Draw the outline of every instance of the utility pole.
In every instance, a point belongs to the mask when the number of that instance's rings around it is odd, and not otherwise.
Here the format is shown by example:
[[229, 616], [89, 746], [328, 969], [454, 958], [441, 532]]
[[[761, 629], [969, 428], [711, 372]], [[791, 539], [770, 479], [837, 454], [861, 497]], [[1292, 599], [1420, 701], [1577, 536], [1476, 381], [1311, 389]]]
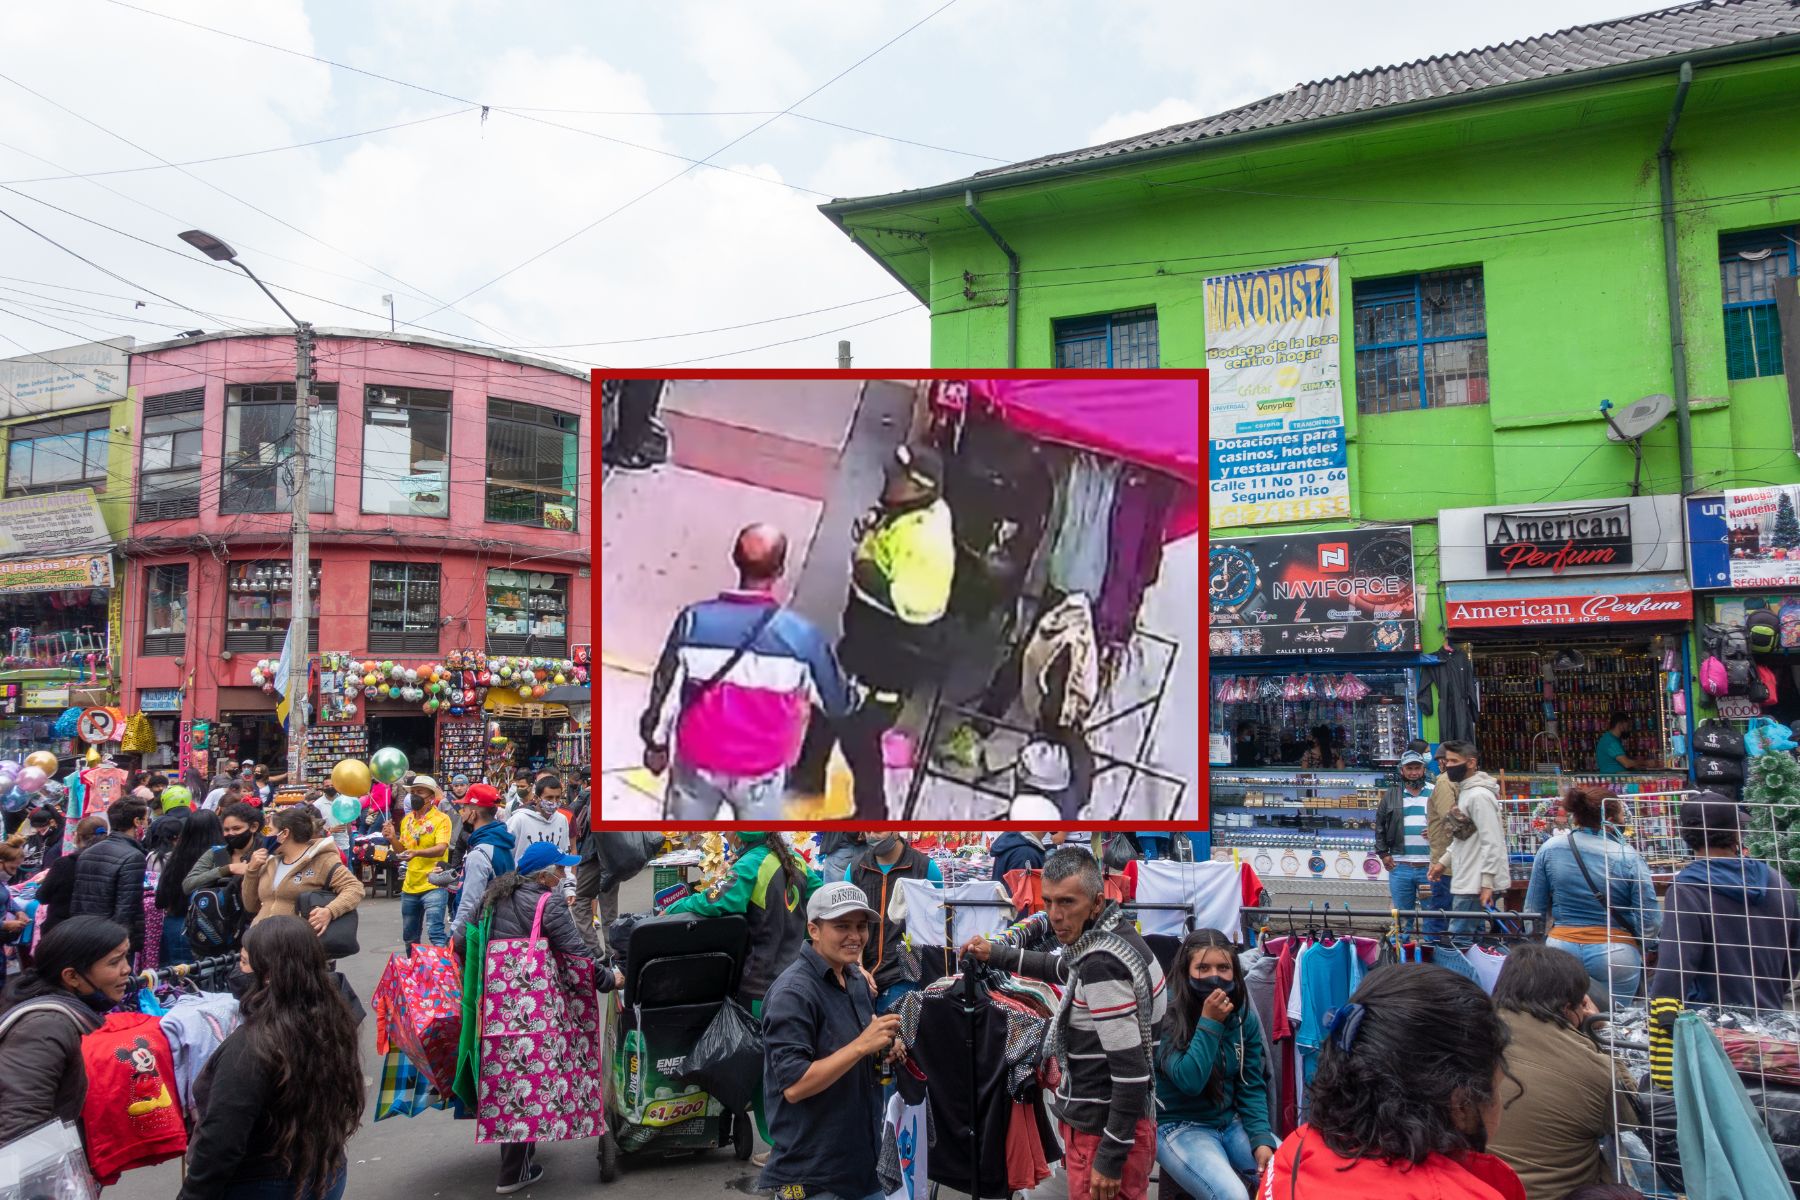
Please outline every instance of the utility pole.
[[837, 367], [841, 370], [849, 370], [852, 364], [851, 349], [851, 342], [847, 340], [839, 340], [837, 348], [838, 354]]
[[293, 324], [296, 349], [296, 383], [291, 464], [292, 558], [290, 589], [290, 620], [286, 664], [290, 690], [298, 686], [301, 696], [289, 712], [289, 783], [300, 783], [304, 778], [308, 715], [306, 709], [310, 653], [310, 506], [309, 451], [314, 330], [311, 324], [296, 318], [252, 270], [238, 258], [235, 250], [218, 238], [200, 229], [181, 232], [180, 239], [217, 262], [228, 262], [242, 270]]
[[310, 417], [313, 400], [312, 356], [314, 335], [311, 323], [297, 320], [295, 334], [296, 356], [296, 390], [293, 425], [292, 542], [291, 616], [288, 673], [290, 690], [297, 680], [301, 695], [289, 712], [289, 760], [299, 778], [289, 780], [290, 785], [304, 780], [308, 717], [306, 702], [310, 648], [310, 493], [309, 460]]
[[384, 294], [382, 300], [386, 304], [390, 311], [390, 332], [394, 332], [396, 327], [395, 320], [394, 296], [391, 294]]

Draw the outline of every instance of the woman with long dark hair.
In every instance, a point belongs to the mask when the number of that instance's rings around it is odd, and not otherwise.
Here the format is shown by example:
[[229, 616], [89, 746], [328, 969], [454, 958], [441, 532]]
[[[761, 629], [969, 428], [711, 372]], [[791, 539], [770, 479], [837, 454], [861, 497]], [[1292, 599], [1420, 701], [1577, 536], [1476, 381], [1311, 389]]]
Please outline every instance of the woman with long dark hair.
[[188, 903], [184, 882], [188, 873], [201, 858], [222, 844], [223, 835], [220, 817], [212, 810], [197, 809], [191, 811], [182, 825], [180, 835], [162, 865], [154, 897], [156, 906], [163, 915], [161, 962], [164, 966], [193, 962], [194, 958], [185, 935], [185, 921]]
[[1495, 986], [1494, 1003], [1509, 1030], [1508, 1072], [1519, 1088], [1516, 1096], [1511, 1088], [1489, 1150], [1515, 1168], [1531, 1200], [1560, 1200], [1576, 1188], [1606, 1179], [1600, 1141], [1615, 1131], [1615, 1119], [1628, 1126], [1637, 1122], [1629, 1079], [1620, 1087], [1611, 1055], [1600, 1048], [1588, 1030], [1599, 1015], [1589, 991], [1590, 976], [1577, 957], [1557, 949], [1526, 943], [1513, 948]]
[[320, 942], [304, 919], [275, 915], [251, 927], [240, 952], [240, 967], [252, 980], [241, 1001], [242, 1025], [221, 1044], [195, 1083], [194, 1097], [199, 1116], [190, 1144], [186, 1177], [177, 1200], [339, 1200], [345, 1193], [346, 1145], [361, 1123], [364, 1089], [355, 1019], [332, 978]]
[[1569, 790], [1562, 804], [1571, 821], [1568, 834], [1547, 840], [1534, 858], [1525, 905], [1526, 911], [1548, 913], [1551, 922], [1546, 944], [1579, 960], [1591, 980], [1597, 1004], [1602, 1007], [1632, 1003], [1643, 989], [1644, 945], [1658, 941], [1663, 914], [1644, 858], [1625, 840], [1613, 818], [1620, 805], [1612, 790], [1598, 785], [1579, 785]]
[[1287, 1200], [1393, 1200], [1398, 1196], [1432, 1196], [1436, 1200], [1528, 1200], [1522, 1184], [1507, 1163], [1484, 1151], [1500, 1120], [1508, 1031], [1485, 992], [1471, 980], [1442, 967], [1410, 964], [1381, 967], [1365, 978], [1347, 1004], [1333, 1012], [1311, 1089], [1309, 1118], [1276, 1151], [1264, 1181], [1264, 1194]]
[[1300, 767], [1307, 769], [1339, 770], [1344, 768], [1345, 761], [1336, 741], [1332, 726], [1322, 724], [1311, 729], [1309, 746], [1302, 756]]
[[1269, 1161], [1278, 1142], [1269, 1121], [1263, 1032], [1247, 994], [1236, 949], [1222, 931], [1208, 928], [1189, 933], [1179, 947], [1170, 970], [1169, 1015], [1154, 1063], [1158, 1120], [1157, 1157], [1166, 1179], [1173, 1180], [1194, 1200], [1242, 1200], [1246, 1182]]
[[121, 1001], [131, 980], [129, 934], [123, 927], [99, 916], [78, 916], [65, 919], [39, 941], [32, 966], [10, 981], [0, 999], [0, 1104], [0, 1145], [50, 1120], [78, 1120], [85, 1102], [87, 1085], [80, 1046], [82, 1036], [100, 1027], [106, 1013]]
[[60, 855], [49, 867], [39, 885], [36, 898], [45, 911], [44, 930], [48, 931], [70, 916], [79, 854], [93, 844], [108, 836], [108, 825], [104, 816], [91, 815], [79, 819], [74, 830], [74, 852]]

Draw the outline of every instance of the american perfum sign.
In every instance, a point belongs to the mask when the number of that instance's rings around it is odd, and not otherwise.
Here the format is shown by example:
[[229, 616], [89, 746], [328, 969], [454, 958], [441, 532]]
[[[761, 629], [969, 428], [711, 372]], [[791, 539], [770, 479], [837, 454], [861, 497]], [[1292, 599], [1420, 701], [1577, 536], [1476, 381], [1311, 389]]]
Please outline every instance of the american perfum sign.
[[1559, 576], [1572, 567], [1626, 567], [1632, 563], [1631, 511], [1625, 504], [1561, 509], [1489, 512], [1483, 519], [1488, 570], [1511, 575], [1519, 569], [1546, 570]]
[[[1687, 573], [1683, 501], [1677, 494], [1440, 510], [1438, 514], [1440, 577], [1443, 581], [1559, 580], [1565, 578]], [[1611, 585], [1620, 590], [1641, 590], [1621, 582]]]
[[1617, 593], [1580, 597], [1517, 597], [1498, 599], [1449, 599], [1446, 604], [1446, 624], [1454, 629], [1524, 627], [1546, 625], [1602, 624], [1684, 621], [1692, 618], [1691, 592], [1667, 593]]

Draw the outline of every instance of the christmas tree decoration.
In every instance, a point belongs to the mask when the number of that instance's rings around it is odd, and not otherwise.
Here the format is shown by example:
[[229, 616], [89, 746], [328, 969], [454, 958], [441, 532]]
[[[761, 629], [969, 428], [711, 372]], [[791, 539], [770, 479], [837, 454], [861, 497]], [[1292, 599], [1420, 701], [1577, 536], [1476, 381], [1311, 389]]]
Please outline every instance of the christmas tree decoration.
[[1800, 763], [1791, 754], [1775, 753], [1756, 758], [1751, 764], [1743, 798], [1749, 810], [1745, 839], [1745, 852], [1779, 869], [1790, 882], [1800, 887]]

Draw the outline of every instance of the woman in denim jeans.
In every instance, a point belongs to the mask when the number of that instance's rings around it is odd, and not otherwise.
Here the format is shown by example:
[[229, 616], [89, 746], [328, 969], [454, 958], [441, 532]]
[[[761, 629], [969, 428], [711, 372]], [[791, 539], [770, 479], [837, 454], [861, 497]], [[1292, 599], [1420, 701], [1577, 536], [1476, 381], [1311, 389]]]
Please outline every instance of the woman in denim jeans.
[[1644, 949], [1657, 941], [1662, 915], [1646, 863], [1607, 819], [1607, 809], [1619, 811], [1619, 802], [1611, 790], [1594, 784], [1572, 788], [1563, 802], [1571, 821], [1570, 833], [1546, 841], [1535, 857], [1524, 909], [1548, 914], [1551, 923], [1546, 945], [1579, 957], [1593, 982], [1596, 1001], [1602, 1007], [1631, 1003], [1642, 990]]
[[1157, 1158], [1164, 1175], [1195, 1200], [1243, 1200], [1247, 1182], [1268, 1162], [1278, 1142], [1270, 1127], [1263, 1034], [1243, 982], [1239, 961], [1231, 941], [1217, 929], [1201, 929], [1187, 935], [1177, 952], [1169, 976], [1169, 1018], [1155, 1058], [1155, 1090], [1158, 1113]]

